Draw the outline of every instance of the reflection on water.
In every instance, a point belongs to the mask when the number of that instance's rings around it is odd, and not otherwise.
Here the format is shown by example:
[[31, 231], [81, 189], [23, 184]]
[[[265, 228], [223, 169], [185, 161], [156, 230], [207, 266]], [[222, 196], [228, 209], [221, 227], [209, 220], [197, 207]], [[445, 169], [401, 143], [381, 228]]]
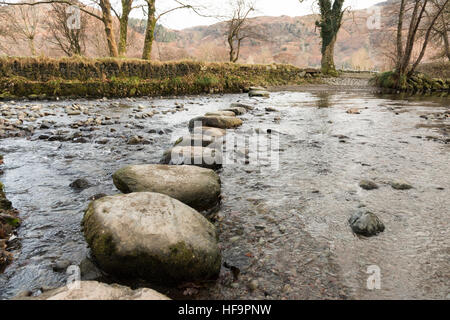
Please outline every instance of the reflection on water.
[[[226, 268], [217, 282], [199, 290], [197, 298], [253, 298], [270, 299], [357, 298], [446, 298], [450, 282], [449, 173], [448, 132], [434, 126], [450, 121], [419, 118], [421, 114], [449, 111], [449, 100], [444, 98], [396, 99], [364, 93], [336, 93], [280, 92], [265, 100], [252, 100], [258, 109], [242, 117], [246, 122], [236, 133], [243, 134], [251, 129], [274, 130], [280, 133], [280, 167], [279, 171], [263, 170], [255, 164], [226, 166], [221, 173], [223, 185], [223, 205], [217, 223]], [[130, 119], [131, 109], [113, 109], [101, 102], [94, 112], [120, 118], [113, 134], [107, 125], [92, 132], [91, 142], [107, 137], [108, 144], [87, 143], [79, 144], [21, 139], [1, 140], [0, 153], [5, 155], [6, 168], [3, 179], [9, 197], [21, 212], [24, 223], [19, 233], [23, 246], [15, 261], [0, 278], [0, 297], [8, 298], [23, 290], [64, 285], [66, 274], [53, 271], [54, 261], [67, 260], [76, 265], [89, 253], [80, 228], [81, 218], [91, 196], [99, 193], [116, 194], [110, 175], [124, 164], [156, 163], [174, 139], [187, 133], [187, 121], [206, 112], [226, 107], [232, 102], [246, 99], [245, 95], [226, 95], [169, 100], [136, 101], [136, 105], [156, 105], [161, 110], [170, 110], [178, 102], [190, 110], [143, 120]], [[377, 214], [386, 225], [386, 231], [378, 237], [367, 239], [355, 237], [348, 226], [347, 219], [356, 210], [369, 210]], [[381, 272], [381, 290], [369, 291], [366, 286], [367, 266], [378, 265]], [[94, 186], [77, 194], [68, 185], [79, 177], [87, 177]], [[397, 180], [406, 180], [414, 186], [411, 191], [397, 191], [392, 189], [388, 183]], [[377, 190], [364, 192], [358, 185], [361, 179], [371, 179], [381, 187]], [[152, 142], [147, 145], [126, 145], [126, 138], [137, 134]], [[230, 265], [240, 270], [240, 279], [234, 283], [229, 271]], [[346, 114], [349, 108], [359, 108], [363, 111], [358, 115]], [[257, 289], [249, 290], [247, 285], [252, 279], [257, 281]], [[280, 112], [266, 112], [265, 107], [275, 107]], [[429, 135], [438, 136], [437, 140], [426, 139]]]

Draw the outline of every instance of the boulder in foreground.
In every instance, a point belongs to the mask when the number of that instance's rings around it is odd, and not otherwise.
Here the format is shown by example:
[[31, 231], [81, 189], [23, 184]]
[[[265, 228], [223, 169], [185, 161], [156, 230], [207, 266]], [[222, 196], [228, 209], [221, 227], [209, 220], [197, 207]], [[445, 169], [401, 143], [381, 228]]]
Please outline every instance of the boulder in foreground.
[[177, 200], [163, 194], [144, 192], [111, 196], [90, 203], [83, 219], [83, 231], [92, 255], [101, 269], [110, 274], [120, 278], [139, 279], [155, 282], [169, 284], [191, 281], [205, 280], [216, 278], [220, 270], [221, 264], [221, 257], [218, 246], [215, 228], [208, 220], [195, 210]]
[[79, 288], [65, 286], [60, 288], [47, 291], [36, 297], [17, 297], [13, 300], [170, 300], [169, 298], [152, 289], [144, 288], [133, 290], [128, 287], [115, 284], [110, 285], [94, 281], [79, 281]]
[[354, 214], [353, 214], [351, 218], [349, 219], [349, 223], [354, 233], [368, 237], [377, 235], [385, 230], [385, 226], [378, 217], [374, 214], [370, 212], [359, 212]]
[[193, 208], [200, 211], [211, 209], [220, 203], [220, 197], [221, 191], [220, 178], [213, 170], [192, 166], [145, 165], [133, 165], [122, 168], [113, 174], [113, 180], [116, 187], [124, 193], [143, 192], [152, 192], [164, 194], [176, 199]]

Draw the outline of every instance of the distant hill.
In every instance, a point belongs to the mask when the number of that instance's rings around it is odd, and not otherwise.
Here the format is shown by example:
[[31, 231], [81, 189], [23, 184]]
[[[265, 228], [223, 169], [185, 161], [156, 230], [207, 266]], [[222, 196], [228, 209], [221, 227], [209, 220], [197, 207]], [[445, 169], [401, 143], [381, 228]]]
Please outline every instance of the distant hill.
[[[240, 63], [287, 63], [302, 67], [319, 67], [321, 58], [319, 31], [315, 25], [318, 15], [309, 15], [298, 17], [257, 17], [248, 21], [265, 39], [247, 39], [242, 43]], [[391, 63], [389, 58], [392, 48], [397, 16], [394, 11], [398, 6], [398, 0], [390, 0], [379, 4], [370, 10], [360, 10], [348, 12], [344, 18], [344, 23], [338, 38], [335, 55], [337, 67], [345, 69], [378, 70], [387, 68]], [[171, 30], [158, 25], [156, 32], [156, 41], [152, 55], [155, 60], [173, 60], [188, 59], [210, 61], [228, 61], [228, 50], [225, 40], [225, 34], [226, 24], [222, 22], [208, 26], [200, 26], [179, 31]], [[89, 27], [86, 49], [86, 56], [101, 56], [107, 54], [106, 45], [101, 24], [91, 17], [90, 22], [94, 27]], [[140, 57], [145, 29], [145, 22], [137, 19], [130, 19], [128, 56], [133, 57]], [[36, 40], [38, 53], [55, 57], [63, 54], [47, 41], [49, 31], [41, 24]], [[29, 51], [26, 41], [22, 41], [10, 46], [9, 52], [2, 52], [12, 55], [23, 55]], [[374, 8], [379, 9], [381, 20], [381, 28], [369, 28], [367, 21], [371, 15], [375, 14]], [[47, 18], [49, 7], [39, 7], [39, 14], [43, 21]], [[433, 55], [435, 51], [431, 47], [428, 57]]]

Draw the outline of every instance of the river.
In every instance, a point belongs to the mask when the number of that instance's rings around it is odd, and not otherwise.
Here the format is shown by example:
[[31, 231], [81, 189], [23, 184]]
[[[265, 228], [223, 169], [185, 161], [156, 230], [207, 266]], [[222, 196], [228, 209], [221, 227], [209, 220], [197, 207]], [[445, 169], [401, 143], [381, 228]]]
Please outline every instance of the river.
[[[8, 197], [20, 212], [23, 223], [17, 234], [22, 248], [15, 251], [15, 260], [0, 277], [0, 298], [8, 299], [25, 290], [35, 291], [64, 285], [68, 275], [53, 268], [56, 261], [66, 261], [77, 266], [89, 253], [80, 223], [90, 198], [101, 193], [110, 195], [118, 193], [110, 178], [114, 171], [127, 164], [158, 163], [164, 151], [179, 137], [188, 134], [187, 123], [191, 118], [226, 107], [239, 100], [254, 105], [256, 109], [242, 117], [245, 124], [234, 132], [239, 136], [256, 129], [260, 132], [271, 132], [279, 138], [279, 167], [238, 164], [225, 166], [221, 171], [223, 204], [215, 219], [225, 264], [218, 280], [212, 283], [190, 284], [176, 289], [157, 288], [173, 298], [214, 299], [448, 299], [450, 290], [450, 187], [449, 162], [450, 98], [384, 96], [361, 90], [333, 91], [274, 91], [269, 99], [249, 99], [246, 94], [184, 97], [157, 99], [83, 100], [4, 103], [0, 108], [7, 106], [13, 119], [24, 105], [38, 106], [49, 115], [28, 123], [37, 128], [31, 136], [0, 139], [0, 153], [5, 156], [4, 174], [0, 177], [6, 188]], [[355, 237], [348, 224], [349, 215], [359, 210], [372, 211], [387, 225], [384, 233], [372, 238]], [[379, 270], [380, 289], [369, 290], [367, 286], [368, 270], [372, 265]], [[69, 125], [92, 117], [106, 119], [103, 125], [78, 127]], [[78, 178], [86, 178], [92, 186], [82, 191], [75, 191], [69, 185]], [[374, 180], [380, 188], [372, 191], [361, 190], [359, 182], [364, 179]], [[85, 113], [68, 115], [64, 108], [73, 104], [88, 107]], [[406, 180], [414, 188], [406, 191], [394, 190], [389, 183]], [[136, 134], [146, 143], [131, 145], [127, 141]], [[140, 120], [141, 114], [157, 110], [162, 113]], [[360, 114], [348, 114], [347, 109], [359, 108]], [[51, 123], [41, 128], [40, 123], [45, 120]], [[61, 137], [49, 141], [46, 137]]]

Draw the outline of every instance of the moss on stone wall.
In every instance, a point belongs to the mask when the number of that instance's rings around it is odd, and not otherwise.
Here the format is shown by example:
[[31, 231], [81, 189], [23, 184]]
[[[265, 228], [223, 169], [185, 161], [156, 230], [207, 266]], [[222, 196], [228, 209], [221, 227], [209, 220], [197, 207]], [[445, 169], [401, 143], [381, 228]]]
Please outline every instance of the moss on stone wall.
[[239, 92], [252, 85], [281, 85], [311, 83], [319, 83], [320, 79], [314, 71], [308, 72], [290, 65], [242, 65], [227, 63], [204, 63], [188, 61], [162, 63], [137, 60], [103, 59], [78, 59], [0, 58], [0, 98], [6, 99], [10, 98], [27, 97], [33, 99], [56, 97], [122, 97], [199, 94], [204, 93], [232, 93]]

